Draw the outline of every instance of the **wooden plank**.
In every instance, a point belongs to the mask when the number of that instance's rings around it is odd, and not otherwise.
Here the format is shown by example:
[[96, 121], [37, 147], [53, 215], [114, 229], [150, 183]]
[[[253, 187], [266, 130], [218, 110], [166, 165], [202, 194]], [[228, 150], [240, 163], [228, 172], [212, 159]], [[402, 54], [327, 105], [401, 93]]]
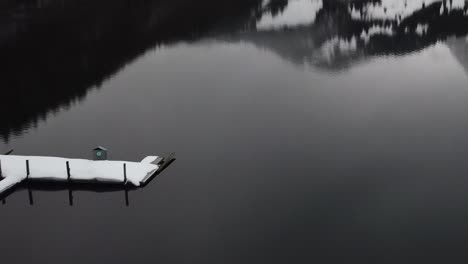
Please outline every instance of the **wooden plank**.
[[159, 157], [153, 162], [152, 163], [152, 164], [159, 165], [164, 161], [164, 157]]
[[144, 186], [148, 184], [151, 180], [159, 174], [166, 168], [174, 161], [175, 161], [175, 153], [171, 153], [171, 154], [163, 158], [162, 162], [159, 161], [159, 158], [152, 162], [152, 164], [157, 165], [160, 167], [155, 171], [148, 174], [141, 182], [142, 186]]

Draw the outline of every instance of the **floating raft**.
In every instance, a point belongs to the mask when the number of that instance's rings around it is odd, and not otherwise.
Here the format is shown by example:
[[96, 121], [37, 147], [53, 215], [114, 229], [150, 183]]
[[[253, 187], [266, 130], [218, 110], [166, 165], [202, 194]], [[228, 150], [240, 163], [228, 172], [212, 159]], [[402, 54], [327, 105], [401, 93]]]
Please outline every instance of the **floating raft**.
[[0, 155], [0, 194], [8, 190], [24, 180], [31, 180], [61, 182], [71, 182], [113, 184], [129, 184], [137, 187], [144, 185], [156, 174], [163, 169], [174, 160], [174, 153], [165, 158], [157, 156], [149, 156], [145, 158], [140, 162], [118, 161], [109, 161], [107, 160], [97, 161], [82, 159], [71, 159], [56, 157], [30, 156]]

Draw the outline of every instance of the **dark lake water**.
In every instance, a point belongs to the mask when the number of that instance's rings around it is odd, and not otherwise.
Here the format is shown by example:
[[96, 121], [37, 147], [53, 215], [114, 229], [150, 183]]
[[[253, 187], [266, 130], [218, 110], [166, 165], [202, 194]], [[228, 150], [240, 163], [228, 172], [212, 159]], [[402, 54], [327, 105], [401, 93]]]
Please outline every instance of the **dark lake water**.
[[7, 263], [313, 263], [344, 262], [401, 263], [423, 259], [448, 261], [465, 255], [468, 231], [468, 6], [462, 1], [405, 1], [236, 0], [132, 0], [5, 0], [0, 3], [0, 152], [14, 147], [16, 154], [90, 158], [92, 148], [99, 144], [110, 148], [110, 159], [138, 161], [148, 155], [175, 152], [178, 160], [146, 187], [129, 192], [129, 207], [125, 203], [125, 190], [94, 192], [79, 190], [73, 192], [73, 206], [69, 206], [68, 190], [47, 191], [31, 188], [35, 204], [30, 205], [27, 189], [22, 188], [10, 194], [0, 206], [0, 261]]

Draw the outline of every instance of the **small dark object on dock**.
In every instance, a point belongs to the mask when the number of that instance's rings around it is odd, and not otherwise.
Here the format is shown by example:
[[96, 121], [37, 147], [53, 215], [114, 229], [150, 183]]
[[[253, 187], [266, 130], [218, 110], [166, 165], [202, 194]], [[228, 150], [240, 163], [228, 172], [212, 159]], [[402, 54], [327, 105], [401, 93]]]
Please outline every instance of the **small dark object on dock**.
[[99, 146], [93, 149], [93, 160], [107, 160], [108, 158], [108, 150], [105, 148], [101, 146]]

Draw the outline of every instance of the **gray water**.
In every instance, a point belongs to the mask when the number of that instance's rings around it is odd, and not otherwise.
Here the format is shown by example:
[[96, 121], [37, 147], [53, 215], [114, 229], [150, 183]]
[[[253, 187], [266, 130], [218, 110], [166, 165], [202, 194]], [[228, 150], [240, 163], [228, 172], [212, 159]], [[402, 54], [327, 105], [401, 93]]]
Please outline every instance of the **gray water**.
[[[35, 201], [31, 205], [27, 185], [9, 194], [0, 206], [0, 259], [6, 263], [313, 263], [371, 261], [375, 263], [398, 263], [420, 259], [443, 260], [464, 256], [468, 234], [468, 103], [468, 19], [465, 8], [442, 13], [440, 1], [419, 9], [398, 23], [391, 19], [350, 17], [348, 1], [310, 1], [276, 1], [269, 5], [260, 1], [144, 1], [27, 1], [3, 3], [0, 24], [0, 73], [2, 90], [0, 151], [14, 148], [16, 154], [91, 158], [91, 148], [97, 145], [109, 147], [111, 159], [138, 161], [148, 155], [176, 152], [177, 160], [146, 187], [129, 192], [129, 207], [125, 203], [124, 190], [92, 192], [78, 189], [73, 192], [73, 206], [69, 206], [68, 189], [54, 191], [28, 187]], [[367, 40], [364, 33], [391, 25], [393, 34], [376, 34]], [[300, 19], [294, 8], [295, 4], [308, 12]], [[365, 8], [366, 1], [354, 2], [353, 8]], [[418, 32], [417, 26], [428, 25], [427, 32]]]

